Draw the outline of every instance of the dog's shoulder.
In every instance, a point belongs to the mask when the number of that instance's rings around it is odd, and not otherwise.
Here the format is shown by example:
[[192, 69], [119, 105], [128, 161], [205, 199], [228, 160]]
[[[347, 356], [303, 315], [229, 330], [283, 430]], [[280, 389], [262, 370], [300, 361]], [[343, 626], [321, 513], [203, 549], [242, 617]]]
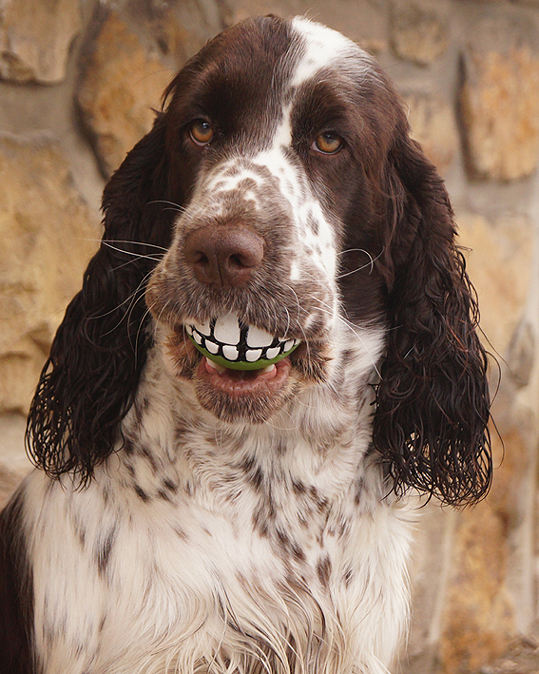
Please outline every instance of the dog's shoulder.
[[32, 664], [30, 644], [31, 638], [30, 624], [33, 608], [31, 585], [31, 576], [23, 531], [23, 492], [21, 488], [0, 515], [0, 674], [34, 674], [35, 670]]

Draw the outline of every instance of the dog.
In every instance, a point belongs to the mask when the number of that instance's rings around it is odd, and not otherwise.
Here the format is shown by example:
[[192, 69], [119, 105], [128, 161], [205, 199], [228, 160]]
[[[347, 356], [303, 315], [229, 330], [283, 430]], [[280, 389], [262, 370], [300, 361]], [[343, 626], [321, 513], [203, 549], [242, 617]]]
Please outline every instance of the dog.
[[413, 525], [413, 492], [453, 505], [474, 503], [485, 495], [491, 483], [487, 357], [478, 337], [476, 297], [455, 239], [452, 209], [441, 178], [410, 135], [403, 105], [384, 72], [366, 52], [335, 31], [301, 17], [286, 21], [269, 15], [235, 25], [209, 42], [171, 81], [152, 129], [132, 150], [104, 189], [104, 237], [56, 334], [28, 416], [27, 446], [36, 466], [1, 515], [1, 672], [13, 674], [383, 674], [390, 667], [408, 620], [407, 562]]

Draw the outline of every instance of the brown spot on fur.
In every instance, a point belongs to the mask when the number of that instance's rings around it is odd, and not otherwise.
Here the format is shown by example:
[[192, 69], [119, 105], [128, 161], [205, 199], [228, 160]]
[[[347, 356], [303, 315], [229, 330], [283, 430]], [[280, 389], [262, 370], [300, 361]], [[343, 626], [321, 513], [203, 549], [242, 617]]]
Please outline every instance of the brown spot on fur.
[[179, 527], [176, 526], [172, 528], [174, 532], [182, 541], [187, 542], [189, 541], [189, 538], [185, 532]]
[[309, 490], [309, 494], [316, 506], [320, 514], [324, 513], [327, 510], [329, 503], [328, 499], [325, 497], [320, 495], [317, 489], [312, 485]]
[[98, 547], [96, 554], [96, 560], [99, 573], [104, 575], [107, 565], [108, 565], [116, 536], [116, 528], [112, 528]]
[[143, 502], [147, 503], [151, 500], [149, 495], [137, 484], [134, 484], [134, 489], [136, 493]]
[[154, 475], [158, 473], [158, 466], [154, 456], [152, 454], [146, 446], [141, 446], [138, 451], [148, 462], [152, 471]]
[[354, 502], [356, 506], [360, 506], [361, 498], [364, 487], [363, 479], [359, 478], [356, 483], [355, 488]]
[[164, 489], [165, 489], [175, 494], [177, 492], [178, 488], [177, 484], [174, 483], [171, 479], [167, 478], [165, 478], [162, 483]]
[[353, 578], [353, 571], [351, 568], [347, 568], [343, 575], [343, 581], [345, 585], [346, 588], [350, 588], [349, 587]]
[[328, 587], [332, 567], [330, 558], [327, 556], [318, 561], [316, 569], [318, 577], [321, 583], [324, 587]]
[[305, 494], [307, 489], [304, 483], [300, 481], [297, 481], [293, 480], [292, 483], [292, 487], [295, 494], [299, 496]]

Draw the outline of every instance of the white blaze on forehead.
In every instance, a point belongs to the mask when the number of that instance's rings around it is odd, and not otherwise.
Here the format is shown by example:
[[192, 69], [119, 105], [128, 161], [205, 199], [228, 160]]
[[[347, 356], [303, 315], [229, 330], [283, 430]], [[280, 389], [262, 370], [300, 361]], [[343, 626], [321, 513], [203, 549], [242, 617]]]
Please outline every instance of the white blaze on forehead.
[[331, 64], [338, 58], [350, 53], [359, 52], [357, 45], [337, 31], [304, 18], [297, 17], [292, 20], [292, 25], [305, 40], [305, 52], [298, 64], [291, 81], [291, 86], [298, 86], [314, 76], [319, 70]]
[[273, 143], [274, 147], [289, 147], [292, 140], [290, 115], [292, 104], [287, 104], [282, 111], [282, 119], [276, 130]]
[[[317, 72], [348, 53], [359, 52], [359, 48], [351, 40], [334, 30], [300, 17], [296, 17], [291, 22], [293, 27], [302, 38], [304, 51], [296, 66], [288, 85], [291, 89], [297, 87], [313, 77]], [[292, 107], [292, 103], [287, 103], [282, 110], [282, 119], [276, 131], [274, 138], [274, 147], [289, 147], [292, 139], [290, 114]]]

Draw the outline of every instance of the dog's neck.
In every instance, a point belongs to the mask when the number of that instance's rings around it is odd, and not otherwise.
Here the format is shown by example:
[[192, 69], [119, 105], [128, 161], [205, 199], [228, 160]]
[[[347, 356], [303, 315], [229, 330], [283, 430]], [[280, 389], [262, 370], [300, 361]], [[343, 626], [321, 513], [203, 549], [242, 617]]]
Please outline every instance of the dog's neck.
[[319, 492], [322, 500], [337, 501], [356, 484], [371, 481], [371, 489], [382, 490], [380, 472], [374, 457], [368, 457], [374, 399], [375, 367], [362, 373], [340, 367], [338, 357], [328, 382], [298, 389], [293, 399], [264, 424], [230, 423], [221, 421], [201, 407], [189, 382], [178, 382], [167, 370], [158, 347], [151, 351], [134, 403], [122, 425], [122, 436], [114, 462], [120, 461], [121, 471], [141, 496], [151, 498], [163, 491], [163, 474], [169, 474], [168, 484], [182, 483], [187, 492], [201, 489], [205, 492], [217, 492], [230, 501], [247, 483], [256, 488], [265, 476], [278, 476], [284, 502], [290, 493], [304, 489]]

